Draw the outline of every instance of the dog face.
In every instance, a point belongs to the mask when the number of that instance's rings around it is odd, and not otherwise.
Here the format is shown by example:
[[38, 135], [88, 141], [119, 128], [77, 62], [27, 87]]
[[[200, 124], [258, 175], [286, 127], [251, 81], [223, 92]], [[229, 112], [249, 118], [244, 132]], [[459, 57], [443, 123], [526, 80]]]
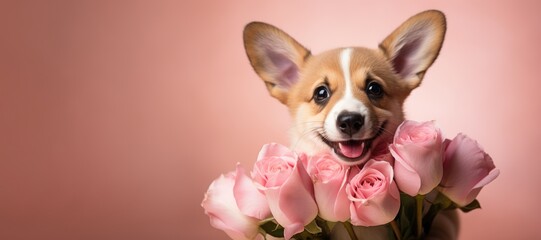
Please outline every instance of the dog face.
[[331, 151], [345, 164], [361, 164], [366, 161], [383, 146], [390, 142], [398, 125], [404, 120], [403, 102], [413, 89], [420, 85], [426, 71], [437, 57], [443, 41], [446, 28], [444, 14], [433, 10], [420, 13], [407, 20], [382, 41], [377, 49], [359, 48], [340, 48], [314, 55], [286, 33], [275, 27], [264, 23], [254, 22], [247, 25], [244, 31], [245, 48], [251, 64], [258, 75], [263, 79], [270, 94], [288, 107], [293, 119], [293, 126], [291, 130], [293, 148], [312, 154], [322, 151]]

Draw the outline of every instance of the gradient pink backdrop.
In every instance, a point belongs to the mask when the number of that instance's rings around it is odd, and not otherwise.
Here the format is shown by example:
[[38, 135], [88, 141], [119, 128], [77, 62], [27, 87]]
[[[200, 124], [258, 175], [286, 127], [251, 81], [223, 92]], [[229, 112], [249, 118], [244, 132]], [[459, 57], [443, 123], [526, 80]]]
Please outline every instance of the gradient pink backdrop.
[[448, 18], [448, 32], [440, 57], [429, 71], [421, 88], [414, 91], [406, 106], [407, 115], [414, 120], [435, 120], [450, 138], [461, 131], [480, 141], [502, 172], [497, 180], [483, 190], [479, 197], [483, 208], [463, 216], [462, 239], [531, 239], [540, 237], [541, 189], [540, 131], [541, 47], [541, 8], [537, 1], [452, 1], [215, 1], [193, 1], [194, 3], [158, 1], [1, 1], [0, 6], [0, 239], [226, 239], [225, 234], [212, 228], [200, 205], [203, 195], [211, 181], [220, 174], [232, 170], [237, 161], [251, 166], [262, 144], [274, 141], [286, 144], [289, 119], [286, 109], [268, 95], [263, 85], [253, 72], [244, 53], [241, 35], [244, 24], [254, 20], [266, 21], [282, 28], [316, 53], [334, 47], [356, 45], [373, 47], [405, 19], [422, 10], [434, 8], [444, 11]]

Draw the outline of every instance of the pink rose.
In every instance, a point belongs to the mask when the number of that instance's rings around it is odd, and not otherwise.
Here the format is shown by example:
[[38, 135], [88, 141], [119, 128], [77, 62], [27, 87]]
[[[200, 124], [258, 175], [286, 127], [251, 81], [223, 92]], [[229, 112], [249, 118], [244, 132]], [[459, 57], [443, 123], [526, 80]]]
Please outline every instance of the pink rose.
[[304, 231], [304, 226], [311, 222], [317, 215], [318, 209], [314, 199], [314, 194], [312, 182], [302, 163], [303, 156], [299, 158], [296, 154], [290, 151], [287, 147], [277, 144], [266, 144], [262, 149], [256, 162], [252, 173], [253, 179], [266, 196], [272, 215], [279, 224], [284, 227], [284, 235], [285, 239], [290, 239], [293, 235]]
[[478, 195], [482, 187], [493, 181], [499, 174], [499, 169], [496, 169], [491, 157], [486, 153], [476, 141], [463, 134], [458, 134], [449, 144], [445, 151], [445, 156], [443, 166], [443, 176], [440, 191], [454, 202], [460, 206], [465, 206], [472, 202]]
[[243, 168], [237, 163], [237, 168], [235, 182], [233, 192], [237, 205], [243, 214], [252, 217], [262, 220], [270, 217], [270, 210], [265, 196], [256, 186], [252, 179], [246, 175]]
[[[396, 217], [400, 207], [400, 195], [397, 187], [393, 180], [393, 168], [388, 162], [382, 161], [370, 160], [358, 173], [352, 177], [346, 188], [346, 192], [351, 202], [350, 206], [351, 220], [352, 224], [358, 226], [375, 226], [388, 223]], [[353, 175], [356, 171], [352, 171]]]
[[319, 209], [319, 216], [324, 219], [329, 221], [336, 222], [340, 221], [342, 222], [347, 221], [350, 217], [349, 207], [350, 203], [345, 190], [348, 173], [350, 168], [340, 164], [330, 155], [326, 154], [312, 156], [308, 163], [307, 169], [314, 183], [314, 187], [315, 199]]
[[420, 123], [413, 121], [404, 121], [398, 128], [393, 142], [389, 147], [391, 153], [395, 160], [394, 169], [396, 182], [400, 190], [411, 196], [415, 196], [419, 194], [424, 195], [431, 191], [440, 183], [443, 173], [442, 159], [443, 157], [443, 142], [442, 135], [439, 129], [435, 127], [434, 122], [428, 122]]
[[263, 239], [263, 236], [259, 234], [259, 221], [257, 218], [249, 217], [242, 213], [238, 207], [233, 193], [233, 189], [235, 184], [236, 172], [231, 172], [225, 175], [222, 175], [217, 179], [212, 182], [207, 191], [201, 205], [205, 209], [205, 213], [209, 216], [211, 225], [216, 228], [224, 231], [231, 238], [236, 240]]

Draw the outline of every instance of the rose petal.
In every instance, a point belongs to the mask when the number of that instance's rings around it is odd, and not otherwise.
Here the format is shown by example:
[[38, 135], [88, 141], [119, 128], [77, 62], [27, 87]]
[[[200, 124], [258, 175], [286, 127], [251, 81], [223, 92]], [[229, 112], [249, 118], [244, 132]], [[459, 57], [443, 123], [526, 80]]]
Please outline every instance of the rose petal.
[[350, 206], [351, 224], [359, 226], [375, 226], [385, 224], [393, 220], [396, 216], [400, 207], [400, 203], [399, 192], [397, 187], [393, 180], [393, 174], [392, 167], [387, 161], [382, 161], [370, 160], [357, 175], [352, 178], [346, 188], [346, 191], [351, 202]]
[[350, 202], [345, 191], [347, 179], [350, 167], [344, 166], [340, 164], [330, 154], [319, 154], [313, 156], [310, 158], [307, 166], [307, 170], [313, 181], [315, 198], [319, 211], [319, 216], [325, 220], [334, 222], [341, 221], [345, 221], [349, 219], [349, 206]]
[[395, 149], [393, 145], [391, 145], [390, 148], [391, 153], [395, 159], [394, 170], [395, 178], [394, 178], [400, 190], [405, 193], [411, 196], [416, 196], [421, 188], [421, 179], [418, 173], [415, 171], [406, 163]]
[[445, 151], [444, 173], [441, 184], [440, 191], [454, 202], [460, 206], [464, 206], [472, 202], [480, 191], [482, 187], [494, 180], [499, 174], [499, 170], [495, 168], [492, 158], [488, 155], [476, 141], [461, 133], [451, 140]]
[[[441, 181], [443, 174], [443, 158], [442, 150], [430, 149], [420, 146], [411, 144], [406, 146], [398, 145], [394, 145], [395, 151], [399, 151], [402, 155], [401, 161], [402, 165], [406, 165], [410, 168], [413, 169], [420, 178], [421, 184], [418, 194], [426, 194], [435, 188]], [[437, 145], [433, 148], [441, 148], [441, 145]]]
[[292, 236], [303, 231], [304, 229], [304, 224], [299, 222], [295, 223], [293, 223], [284, 228], [284, 239], [286, 239], [287, 240], [292, 238]]
[[237, 167], [235, 183], [233, 190], [234, 196], [236, 200], [237, 205], [242, 213], [249, 216], [262, 220], [268, 218], [270, 215], [270, 210], [266, 198], [263, 193], [258, 190], [254, 184], [252, 179], [247, 176], [244, 171], [240, 164], [237, 164]]
[[500, 172], [500, 170], [498, 169], [492, 169], [489, 173], [489, 174], [473, 187], [474, 189], [482, 187], [488, 184], [494, 180], [499, 176]]
[[226, 175], [222, 175], [217, 179], [211, 183], [203, 201], [202, 201], [201, 206], [205, 209], [205, 213], [209, 216], [211, 225], [216, 228], [224, 231], [233, 239], [237, 240], [254, 239], [258, 233], [259, 225], [258, 227], [259, 221], [258, 220], [245, 215], [238, 209], [233, 192], [235, 173], [232, 172]]
[[297, 155], [288, 148], [287, 147], [280, 144], [275, 143], [271, 143], [269, 144], [265, 144], [260, 151], [256, 161], [259, 161], [268, 157], [279, 156], [282, 158], [286, 159], [290, 159], [291, 162], [292, 160], [292, 164], [295, 164], [297, 157]]
[[[299, 159], [289, 179], [286, 180], [280, 189], [278, 203], [280, 211], [288, 218], [288, 221], [281, 221], [285, 224], [283, 224], [277, 219], [276, 219], [285, 229], [292, 228], [296, 229], [297, 225], [300, 224], [304, 226], [312, 221], [317, 215], [318, 209], [314, 199], [313, 187], [312, 182], [301, 161]], [[290, 229], [290, 232], [298, 233]]]

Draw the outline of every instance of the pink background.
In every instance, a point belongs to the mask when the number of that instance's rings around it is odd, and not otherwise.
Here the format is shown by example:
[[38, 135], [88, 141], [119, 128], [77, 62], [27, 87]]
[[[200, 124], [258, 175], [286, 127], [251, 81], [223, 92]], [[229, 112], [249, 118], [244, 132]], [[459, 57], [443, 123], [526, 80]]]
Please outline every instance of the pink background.
[[0, 239], [226, 239], [225, 234], [212, 228], [200, 205], [203, 195], [211, 181], [220, 174], [232, 170], [237, 161], [250, 167], [263, 143], [273, 142], [288, 143], [286, 133], [290, 120], [286, 109], [268, 95], [263, 85], [251, 69], [244, 52], [241, 35], [244, 25], [253, 20], [266, 21], [282, 28], [316, 53], [334, 47], [356, 45], [373, 47], [405, 19], [422, 10], [434, 8], [444, 11], [448, 18], [448, 32], [440, 57], [429, 71], [421, 88], [415, 90], [405, 106], [410, 119], [422, 121], [435, 119], [449, 138], [461, 131], [478, 140], [492, 156], [501, 173], [498, 179], [483, 190], [479, 197], [483, 208], [463, 216], [462, 239], [532, 239], [541, 236], [541, 227], [538, 221], [541, 211], [541, 162], [539, 155], [541, 132], [539, 125], [541, 114], [541, 65], [539, 61], [541, 37], [541, 9], [537, 1], [463, 1], [341, 1], [196, 1], [192, 4], [166, 1], [133, 1], [122, 3], [107, 1], [3, 1], [0, 5]]

